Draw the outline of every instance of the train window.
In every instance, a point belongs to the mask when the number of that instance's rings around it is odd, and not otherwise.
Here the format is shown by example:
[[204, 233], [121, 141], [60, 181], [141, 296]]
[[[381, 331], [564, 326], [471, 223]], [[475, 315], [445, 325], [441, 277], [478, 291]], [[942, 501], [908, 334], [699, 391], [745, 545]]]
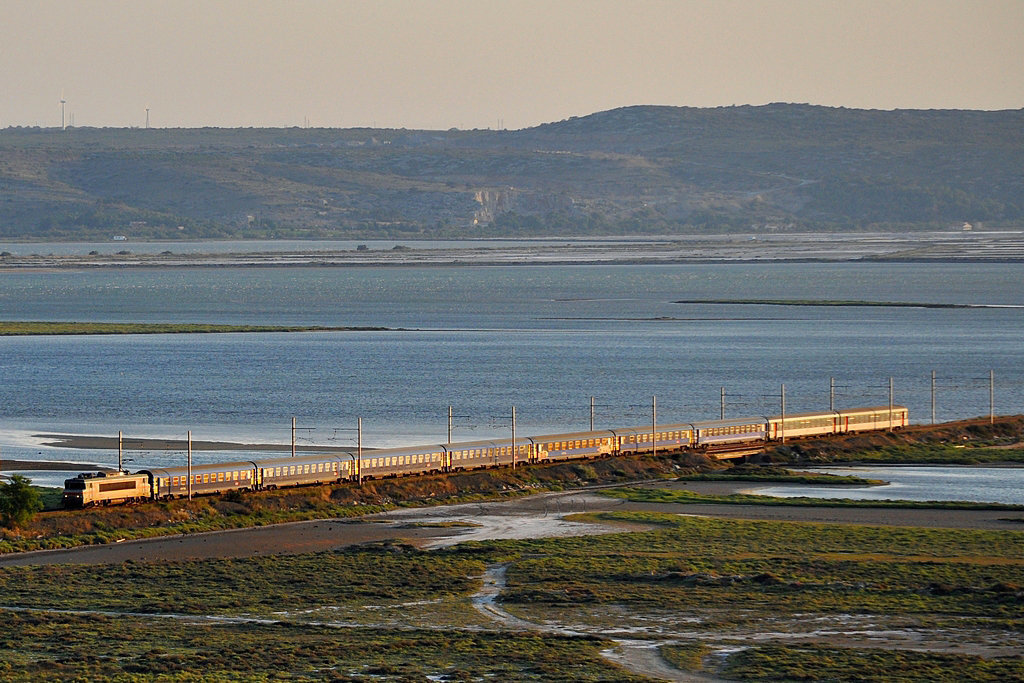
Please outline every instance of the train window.
[[209, 474], [206, 474], [202, 475], [202, 483], [208, 483], [209, 481]]

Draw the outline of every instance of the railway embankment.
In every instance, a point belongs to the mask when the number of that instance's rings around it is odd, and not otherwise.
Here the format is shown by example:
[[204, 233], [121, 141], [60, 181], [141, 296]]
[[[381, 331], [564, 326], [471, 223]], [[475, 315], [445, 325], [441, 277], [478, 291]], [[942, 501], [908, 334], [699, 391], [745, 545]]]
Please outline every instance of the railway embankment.
[[1000, 464], [1019, 465], [1024, 464], [1024, 415], [995, 417], [994, 421], [987, 417], [932, 425], [913, 425], [900, 430], [867, 432], [818, 439], [798, 440], [773, 446], [755, 460], [763, 462], [792, 464], [861, 463], [883, 464], [996, 465]]
[[404, 506], [419, 506], [520, 497], [531, 493], [605, 484], [623, 484], [709, 470], [720, 465], [696, 453], [680, 453], [655, 457], [623, 457], [592, 461], [481, 470], [453, 474], [367, 480], [361, 486], [352, 483], [250, 492], [84, 510], [45, 510], [22, 529], [0, 529], [0, 553], [72, 547], [172, 535], [251, 527], [316, 519], [347, 518]]
[[[371, 480], [360, 485], [348, 484], [239, 493], [162, 502], [75, 511], [47, 510], [20, 529], [0, 529], [0, 553], [80, 546], [218, 530], [237, 529], [308, 520], [348, 518], [389, 509], [520, 497], [534, 493], [600, 485], [625, 485], [646, 480], [676, 478], [686, 474], [729, 471], [726, 463], [713, 461], [697, 453], [679, 453], [655, 457], [622, 457], [586, 462], [571, 462], [474, 471], [454, 474]], [[776, 445], [751, 458], [756, 462], [792, 465], [835, 463], [949, 464], [1024, 465], [1024, 415], [994, 419], [980, 419], [911, 427], [893, 432], [873, 432], [822, 439], [808, 439]], [[742, 482], [756, 476], [747, 468], [729, 473]]]

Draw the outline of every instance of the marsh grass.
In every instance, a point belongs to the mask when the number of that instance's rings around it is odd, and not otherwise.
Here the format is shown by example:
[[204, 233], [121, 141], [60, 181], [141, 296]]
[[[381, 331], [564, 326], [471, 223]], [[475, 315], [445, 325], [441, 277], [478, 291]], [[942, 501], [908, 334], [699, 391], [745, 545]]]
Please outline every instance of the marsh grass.
[[895, 464], [975, 465], [999, 463], [1024, 463], [1024, 448], [1016, 447], [993, 447], [985, 445], [960, 445], [923, 443], [921, 444], [895, 444], [859, 450], [844, 457], [832, 460], [836, 462], [845, 461], [860, 463]]
[[175, 323], [105, 323], [83, 322], [26, 322], [0, 321], [0, 336], [53, 335], [99, 335], [132, 334], [198, 334], [221, 333], [286, 332], [337, 331], [380, 331], [389, 329], [380, 327], [350, 327], [294, 326], [233, 325]]
[[805, 497], [777, 497], [749, 494], [730, 494], [726, 495], [704, 494], [684, 490], [668, 489], [634, 488], [617, 488], [600, 491], [602, 495], [638, 502], [689, 504], [705, 504], [709, 503], [743, 505], [845, 507], [912, 509], [977, 510], [998, 510], [1017, 511], [1024, 510], [1024, 505], [962, 501], [926, 501], [837, 499]]
[[659, 647], [659, 654], [672, 665], [681, 670], [699, 672], [704, 670], [704, 658], [711, 654], [712, 649], [703, 643], [698, 642], [694, 643], [665, 645]]
[[808, 484], [813, 485], [846, 486], [868, 486], [885, 485], [885, 481], [854, 476], [809, 472], [800, 472], [778, 467], [738, 466], [719, 472], [698, 473], [683, 475], [676, 479], [683, 481], [743, 481]]
[[1024, 598], [1020, 578], [1024, 573], [1024, 533], [718, 520], [670, 515], [622, 512], [579, 516], [660, 525], [649, 532], [550, 540], [489, 542], [488, 548], [520, 556], [508, 569], [505, 603], [561, 606], [585, 604], [627, 604], [649, 609], [674, 608], [689, 611], [694, 604], [710, 610], [748, 609], [771, 614], [819, 613], [942, 614], [999, 619], [1019, 629], [1024, 623]]
[[0, 678], [11, 681], [84, 680], [256, 680], [363, 681], [368, 680], [425, 681], [429, 675], [436, 680], [558, 681], [644, 681], [601, 659], [599, 652], [609, 643], [599, 638], [470, 631], [406, 630], [339, 628], [282, 623], [215, 624], [129, 617], [10, 612], [0, 638]]
[[150, 563], [129, 562], [108, 566], [44, 565], [0, 569], [0, 594], [5, 605], [38, 608], [96, 609], [177, 614], [269, 614], [282, 609], [292, 611], [343, 605], [386, 605], [463, 596], [475, 590], [485, 566], [479, 559], [457, 555], [420, 552], [408, 546], [391, 544], [340, 552], [214, 560]]
[[792, 646], [766, 645], [748, 648], [729, 656], [723, 673], [728, 677], [743, 680], [797, 681], [808, 680], [848, 680], [885, 682], [900, 681], [960, 682], [965, 681], [1024, 681], [1024, 661], [1021, 657], [989, 659], [974, 655], [907, 651], [903, 650], [842, 648], [808, 645]]

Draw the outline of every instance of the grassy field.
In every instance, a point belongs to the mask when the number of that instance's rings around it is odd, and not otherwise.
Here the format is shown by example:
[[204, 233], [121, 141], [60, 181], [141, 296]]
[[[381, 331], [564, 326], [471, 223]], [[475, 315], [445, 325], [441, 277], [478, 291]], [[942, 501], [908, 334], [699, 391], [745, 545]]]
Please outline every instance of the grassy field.
[[1024, 505], [962, 501], [863, 500], [804, 497], [778, 497], [750, 494], [730, 494], [726, 495], [704, 494], [685, 490], [641, 488], [617, 488], [600, 491], [602, 495], [638, 502], [686, 504], [705, 504], [710, 503], [744, 505], [887, 508], [900, 509], [986, 510], [996, 510], [1017, 511], [1024, 510]]
[[981, 446], [966, 446], [946, 444], [900, 444], [859, 451], [848, 459], [854, 462], [876, 464], [924, 464], [947, 465], [976, 465], [998, 463], [1024, 463], [1024, 448], [991, 447]]
[[[783, 620], [795, 625], [862, 616], [883, 632], [897, 619], [925, 630], [959, 629], [963, 641], [1010, 642], [1024, 631], [1024, 601], [1019, 578], [1024, 574], [1024, 533], [719, 520], [650, 513], [600, 513], [601, 519], [652, 526], [652, 530], [590, 537], [476, 542], [428, 553], [397, 543], [307, 555], [95, 566], [10, 567], [0, 570], [0, 605], [31, 611], [4, 612], [8, 625], [0, 636], [0, 678], [6, 680], [189, 677], [257, 679], [271, 671], [296, 680], [425, 680], [426, 676], [448, 676], [448, 680], [632, 680], [628, 674], [599, 657], [613, 631], [626, 628], [632, 638], [682, 638], [690, 644], [663, 648], [666, 659], [683, 668], [698, 668], [724, 644], [743, 641], [743, 630], [781, 629]], [[1008, 680], [1021, 675], [1021, 661], [963, 654], [923, 656], [888, 645], [888, 651], [844, 649], [824, 642], [798, 647], [764, 643], [725, 657], [727, 675], [739, 680], [825, 679], [844, 680], [861, 667], [869, 680], [947, 678], [955, 672], [965, 680]], [[500, 563], [508, 565], [501, 606], [535, 622], [565, 623], [592, 635], [572, 636], [503, 632], [469, 604], [485, 570]]]
[[488, 545], [523, 557], [509, 568], [506, 603], [557, 605], [618, 604], [692, 612], [696, 607], [738, 614], [751, 610], [773, 615], [830, 612], [972, 616], [990, 618], [1024, 628], [1024, 602], [1020, 598], [1020, 578], [1024, 569], [1024, 533], [928, 529], [864, 527], [694, 518], [652, 513], [598, 513], [599, 519], [659, 525], [655, 531], [599, 537], [495, 543]]
[[741, 465], [718, 472], [705, 472], [683, 475], [677, 479], [687, 481], [741, 481], [808, 484], [818, 486], [822, 485], [833, 486], [865, 486], [886, 484], [884, 480], [870, 479], [849, 475], [838, 475], [822, 473], [793, 471], [785, 468], [775, 466]]
[[0, 321], [0, 336], [55, 335], [110, 335], [133, 334], [190, 334], [225, 333], [282, 332], [339, 331], [378, 331], [388, 329], [376, 327], [281, 326], [235, 325], [172, 323], [95, 323], [73, 322], [20, 322]]
[[39, 613], [5, 614], [6, 626], [0, 637], [0, 678], [6, 681], [85, 680], [163, 681], [230, 680], [355, 681], [378, 680], [397, 681], [458, 680], [527, 681], [643, 681], [601, 659], [599, 651], [609, 643], [597, 638], [487, 632], [340, 628], [289, 623], [209, 623], [116, 616]]
[[731, 658], [723, 674], [739, 680], [783, 681], [820, 680], [851, 680], [882, 683], [921, 681], [958, 683], [962, 681], [984, 681], [999, 682], [1024, 680], [1024, 658], [1014, 657], [986, 659], [975, 655], [816, 646], [789, 646], [774, 645], [753, 647], [742, 651]]

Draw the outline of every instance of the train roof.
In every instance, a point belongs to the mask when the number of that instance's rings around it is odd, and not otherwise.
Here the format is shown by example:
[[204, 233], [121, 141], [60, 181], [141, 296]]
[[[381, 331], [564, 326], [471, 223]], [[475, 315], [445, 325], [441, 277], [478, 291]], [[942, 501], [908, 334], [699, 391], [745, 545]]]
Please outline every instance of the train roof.
[[691, 424], [695, 428], [709, 428], [733, 426], [744, 426], [754, 424], [766, 424], [769, 419], [763, 416], [748, 416], [741, 417], [708, 421], [695, 422]]
[[[806, 419], [820, 417], [838, 417], [838, 411], [812, 411], [814, 412], [791, 413], [786, 413], [785, 418], [787, 421], [791, 419]], [[768, 418], [770, 420], [777, 420], [781, 419], [782, 415], [775, 415]]]
[[558, 441], [592, 439], [607, 438], [615, 435], [612, 430], [597, 430], [595, 431], [590, 431], [570, 433], [564, 433], [540, 435], [529, 437], [533, 442], [548, 441]]
[[[195, 464], [191, 466], [191, 474], [199, 474], [213, 472], [241, 470], [242, 469], [255, 469], [256, 463], [252, 461], [233, 461], [235, 462], [221, 463]], [[163, 477], [187, 475], [190, 472], [188, 466], [176, 466], [178, 467], [156, 468], [148, 468], [138, 471], [141, 473], [149, 473], [155, 476]]]
[[[473, 449], [494, 448], [501, 448], [511, 446], [512, 442], [511, 438], [503, 439], [499, 438], [479, 441], [454, 443], [446, 445], [445, 448], [450, 452]], [[515, 445], [519, 446], [532, 444], [533, 442], [530, 437], [516, 437]]]
[[265, 466], [300, 465], [324, 462], [335, 460], [341, 462], [352, 460], [353, 456], [348, 453], [323, 453], [319, 454], [308, 454], [298, 455], [294, 457], [286, 456], [269, 459], [262, 459], [254, 461], [256, 465], [261, 467]]
[[[840, 415], [863, 414], [884, 413], [888, 413], [890, 409], [889, 404], [880, 406], [857, 408], [837, 411]], [[891, 408], [893, 412], [902, 411], [908, 411], [905, 406], [893, 404]]]

